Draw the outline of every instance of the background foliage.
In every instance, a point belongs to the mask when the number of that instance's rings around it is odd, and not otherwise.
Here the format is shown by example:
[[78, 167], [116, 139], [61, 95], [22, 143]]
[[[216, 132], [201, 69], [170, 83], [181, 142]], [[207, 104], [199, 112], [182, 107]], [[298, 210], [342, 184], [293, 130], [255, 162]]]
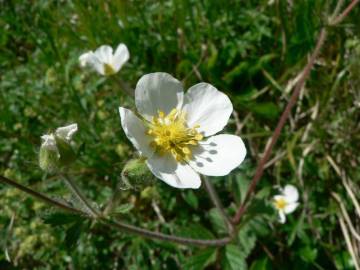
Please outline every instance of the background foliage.
[[[319, 29], [326, 21], [337, 1], [314, 0], [238, 1], [175, 0], [167, 1], [1, 1], [0, 5], [0, 137], [0, 173], [43, 192], [76, 203], [60, 180], [50, 175], [43, 175], [36, 164], [41, 135], [67, 123], [78, 122], [80, 131], [75, 139], [80, 147], [81, 157], [69, 172], [90, 198], [103, 207], [118, 183], [123, 166], [135, 153], [121, 129], [117, 109], [119, 105], [133, 106], [132, 101], [123, 94], [116, 80], [99, 76], [91, 72], [80, 70], [77, 59], [80, 54], [103, 44], [115, 46], [121, 42], [128, 45], [131, 55], [129, 63], [117, 74], [134, 86], [142, 74], [157, 71], [167, 72], [184, 81], [186, 88], [200, 81], [208, 82], [230, 95], [239, 119], [233, 118], [226, 132], [239, 132], [248, 147], [247, 161], [230, 175], [211, 179], [230, 215], [243, 198], [257, 162], [288, 99], [294, 79], [306, 62], [308, 53], [313, 49]], [[270, 164], [257, 189], [257, 194], [243, 222], [236, 242], [223, 248], [196, 248], [149, 240], [111, 230], [74, 218], [65, 217], [37, 201], [10, 187], [0, 186], [0, 220], [0, 269], [150, 269], [288, 269], [354, 269], [339, 226], [337, 204], [330, 195], [333, 191], [341, 195], [349, 212], [354, 211], [341, 182], [329, 160], [333, 161], [345, 171], [359, 191], [360, 105], [360, 11], [357, 6], [342, 25], [330, 30], [329, 37], [273, 154], [274, 159]], [[212, 238], [226, 235], [225, 225], [203, 189], [179, 191], [156, 180], [153, 184], [144, 183], [136, 190], [125, 190], [119, 193], [119, 219], [151, 229], [197, 238]], [[301, 191], [301, 206], [284, 225], [278, 224], [270, 205], [271, 196], [276, 192], [274, 185], [295, 184]], [[351, 215], [358, 229], [360, 224], [355, 215]]]

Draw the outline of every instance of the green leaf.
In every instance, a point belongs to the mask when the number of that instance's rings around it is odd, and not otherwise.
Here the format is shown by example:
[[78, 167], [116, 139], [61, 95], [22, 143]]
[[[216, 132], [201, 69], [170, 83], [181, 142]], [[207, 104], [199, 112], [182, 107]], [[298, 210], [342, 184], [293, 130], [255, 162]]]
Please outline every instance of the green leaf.
[[207, 68], [210, 69], [214, 68], [216, 65], [218, 57], [218, 51], [215, 45], [214, 44], [210, 44], [210, 48], [209, 50], [210, 52], [207, 63]]
[[180, 229], [179, 234], [184, 237], [186, 237], [198, 239], [214, 239], [215, 237], [212, 232], [211, 232], [203, 226], [201, 224], [195, 223], [190, 225], [189, 225]]
[[190, 206], [196, 210], [197, 209], [199, 204], [198, 201], [197, 197], [193, 191], [191, 190], [188, 191], [183, 193], [182, 194], [184, 199]]
[[309, 246], [305, 246], [299, 250], [300, 257], [306, 262], [311, 263], [315, 261], [317, 257], [318, 251], [316, 248], [313, 248]]
[[125, 214], [131, 211], [134, 207], [134, 205], [130, 203], [127, 203], [120, 205], [114, 209], [113, 213], [116, 214]]
[[231, 70], [225, 74], [224, 79], [227, 83], [231, 83], [232, 82], [238, 77], [242, 74], [247, 72], [250, 66], [251, 65], [247, 62], [241, 62]]
[[194, 255], [189, 258], [186, 259], [186, 263], [183, 265], [183, 269], [188, 270], [201, 270], [208, 266], [216, 261], [216, 249], [214, 248], [210, 248], [203, 250]]
[[297, 234], [301, 231], [303, 230], [303, 224], [305, 216], [305, 212], [303, 212], [300, 217], [301, 218], [298, 218], [295, 224], [292, 229], [292, 230], [288, 239], [288, 246], [291, 246], [295, 239]]
[[63, 213], [61, 212], [58, 212], [43, 216], [42, 218], [45, 224], [48, 224], [52, 226], [59, 226], [68, 224], [72, 223], [77, 222], [82, 219], [82, 217], [78, 215], [74, 214]]
[[228, 270], [246, 270], [247, 266], [245, 258], [246, 258], [238, 246], [232, 245], [230, 244], [225, 247], [225, 255], [223, 261], [223, 269]]
[[270, 269], [269, 263], [268, 262], [268, 258], [262, 258], [264, 259], [259, 259], [254, 261], [251, 266], [250, 269], [251, 270], [266, 270]]
[[274, 212], [274, 210], [265, 200], [261, 199], [253, 199], [251, 202], [250, 206], [248, 207], [246, 215], [250, 217], [261, 215], [272, 215]]
[[252, 105], [247, 108], [259, 116], [268, 119], [276, 119], [278, 116], [280, 111], [279, 110], [279, 106], [272, 102], [264, 102], [260, 103], [261, 102], [254, 104], [256, 103], [250, 104]]
[[68, 228], [65, 233], [65, 245], [67, 249], [72, 249], [77, 243], [81, 235], [83, 228], [84, 223], [82, 221], [78, 221], [80, 222], [77, 222]]
[[227, 231], [227, 227], [220, 213], [217, 208], [212, 208], [209, 212], [210, 221], [212, 224], [216, 232], [217, 231], [219, 233], [226, 233]]
[[245, 176], [245, 175], [241, 173], [236, 173], [238, 174], [234, 175], [233, 185], [234, 189], [233, 190], [236, 196], [237, 201], [238, 203], [242, 203], [244, 200], [249, 186], [250, 182]]
[[240, 248], [245, 257], [249, 256], [256, 244], [256, 240], [257, 238], [250, 225], [248, 223], [248, 225], [241, 228], [240, 229], [238, 235], [238, 237]]

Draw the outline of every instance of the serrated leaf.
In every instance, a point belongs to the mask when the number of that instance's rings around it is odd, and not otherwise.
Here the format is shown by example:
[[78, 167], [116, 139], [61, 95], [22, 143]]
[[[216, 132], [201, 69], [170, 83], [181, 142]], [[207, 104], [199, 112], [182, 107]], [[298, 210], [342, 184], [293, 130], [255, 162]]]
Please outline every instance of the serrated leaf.
[[261, 199], [253, 199], [247, 210], [246, 215], [246, 219], [248, 220], [256, 216], [270, 216], [274, 214], [274, 209], [268, 204], [267, 204], [265, 200]]
[[214, 248], [210, 248], [203, 250], [194, 255], [189, 258], [188, 257], [184, 266], [183, 264], [183, 269], [188, 270], [201, 270], [208, 266], [216, 261], [216, 249]]
[[242, 203], [244, 201], [250, 182], [250, 181], [244, 177], [244, 175], [240, 173], [237, 173], [234, 177], [234, 187], [235, 185], [234, 191], [236, 195], [238, 203]]
[[180, 229], [179, 234], [184, 237], [186, 237], [198, 239], [214, 239], [215, 237], [210, 231], [200, 224], [192, 224], [190, 225], [189, 225]]
[[44, 223], [53, 226], [59, 226], [69, 224], [75, 222], [77, 222], [82, 219], [82, 217], [78, 215], [74, 214], [64, 213], [60, 212], [56, 212], [42, 217]]
[[225, 248], [225, 252], [223, 262], [223, 268], [226, 270], [245, 270], [247, 269], [246, 258], [238, 246], [232, 245], [227, 245]]
[[209, 214], [210, 220], [216, 232], [217, 231], [219, 233], [226, 233], [227, 231], [227, 227], [220, 213], [217, 208], [212, 208], [209, 212]]
[[68, 228], [65, 233], [65, 245], [67, 249], [72, 249], [77, 243], [81, 235], [83, 228], [83, 222], [79, 221], [81, 222], [77, 222]]
[[268, 270], [269, 268], [268, 262], [268, 258], [262, 258], [264, 259], [260, 259], [253, 262], [250, 268], [250, 270]]
[[249, 256], [251, 252], [255, 246], [257, 237], [251, 228], [252, 227], [248, 225], [241, 228], [240, 229], [238, 235], [239, 245], [242, 252], [245, 257]]
[[120, 205], [118, 207], [117, 206], [113, 212], [115, 214], [124, 214], [130, 212], [134, 207], [134, 205], [130, 203], [127, 203]]

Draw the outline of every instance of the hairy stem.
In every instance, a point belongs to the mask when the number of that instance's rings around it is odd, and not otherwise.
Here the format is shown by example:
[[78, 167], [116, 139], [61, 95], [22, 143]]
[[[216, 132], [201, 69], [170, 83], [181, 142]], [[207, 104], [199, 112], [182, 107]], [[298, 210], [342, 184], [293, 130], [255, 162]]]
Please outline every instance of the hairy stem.
[[230, 242], [232, 239], [229, 237], [217, 239], [197, 239], [180, 237], [161, 233], [148, 230], [131, 225], [117, 221], [112, 220], [102, 219], [103, 222], [108, 225], [119, 229], [123, 231], [128, 231], [128, 232], [142, 236], [146, 238], [155, 239], [164, 241], [168, 241], [180, 244], [188, 245], [201, 246], [223, 246]]
[[85, 208], [87, 213], [93, 217], [94, 218], [96, 218], [100, 216], [100, 213], [90, 204], [92, 203], [88, 201], [85, 196], [72, 180], [72, 179], [65, 174], [60, 175], [70, 190], [76, 198]]
[[69, 205], [64, 202], [59, 201], [49, 197], [37, 191], [31, 189], [25, 186], [5, 177], [0, 175], [0, 182], [4, 183], [20, 190], [30, 195], [35, 198], [40, 200], [50, 205], [55, 206], [62, 209], [66, 211], [81, 214], [85, 214], [80, 210], [75, 208]]
[[223, 219], [227, 226], [228, 230], [230, 236], [232, 236], [235, 230], [226, 212], [225, 211], [223, 206], [216, 191], [215, 190], [212, 184], [209, 180], [207, 176], [202, 177], [202, 178], [205, 185], [205, 188], [211, 200], [220, 213]]
[[353, 0], [347, 7], [343, 12], [330, 22], [330, 25], [333, 26], [334, 26], [340, 23], [350, 12], [359, 2], [360, 0]]
[[[102, 216], [98, 216], [98, 221], [102, 224], [111, 227], [115, 228], [121, 231], [125, 231], [133, 234], [141, 236], [146, 238], [172, 242], [185, 245], [204, 246], [224, 246], [232, 240], [230, 237], [217, 239], [197, 239], [181, 237], [170, 235], [152, 231], [118, 221], [111, 220], [107, 218]], [[80, 209], [75, 208], [66, 204], [66, 203], [55, 200], [47, 196], [22, 185], [12, 180], [0, 175], [0, 182], [7, 184], [20, 190], [30, 195], [35, 198], [40, 200], [48, 204], [48, 205], [55, 206], [64, 210], [79, 214], [84, 216], [88, 216], [87, 213]]]
[[120, 77], [116, 77], [116, 75], [113, 76], [113, 77], [118, 84], [119, 84], [121, 88], [124, 92], [124, 93], [133, 98], [135, 95], [134, 89], [132, 89], [130, 85], [126, 82], [121, 79]]

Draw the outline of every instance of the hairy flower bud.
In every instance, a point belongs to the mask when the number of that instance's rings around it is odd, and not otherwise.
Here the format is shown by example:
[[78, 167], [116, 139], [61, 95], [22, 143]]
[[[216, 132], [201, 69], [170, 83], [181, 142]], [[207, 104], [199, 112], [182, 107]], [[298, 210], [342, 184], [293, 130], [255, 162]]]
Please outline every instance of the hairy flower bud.
[[152, 174], [148, 168], [143, 158], [139, 158], [137, 159], [132, 159], [127, 162], [123, 169], [122, 174], [122, 180], [127, 184], [132, 187], [136, 189], [142, 189], [148, 186], [153, 184], [154, 180], [154, 178]]
[[61, 168], [70, 164], [76, 159], [76, 155], [71, 145], [71, 140], [72, 136], [77, 130], [77, 124], [73, 124], [68, 126], [58, 128], [54, 133], [44, 135], [41, 137], [42, 141], [39, 154], [39, 165], [42, 170], [48, 173], [55, 173], [61, 169]]
[[55, 173], [58, 169], [60, 167], [58, 150], [55, 148], [42, 145], [40, 149], [39, 156], [39, 165], [42, 170], [48, 173]]

